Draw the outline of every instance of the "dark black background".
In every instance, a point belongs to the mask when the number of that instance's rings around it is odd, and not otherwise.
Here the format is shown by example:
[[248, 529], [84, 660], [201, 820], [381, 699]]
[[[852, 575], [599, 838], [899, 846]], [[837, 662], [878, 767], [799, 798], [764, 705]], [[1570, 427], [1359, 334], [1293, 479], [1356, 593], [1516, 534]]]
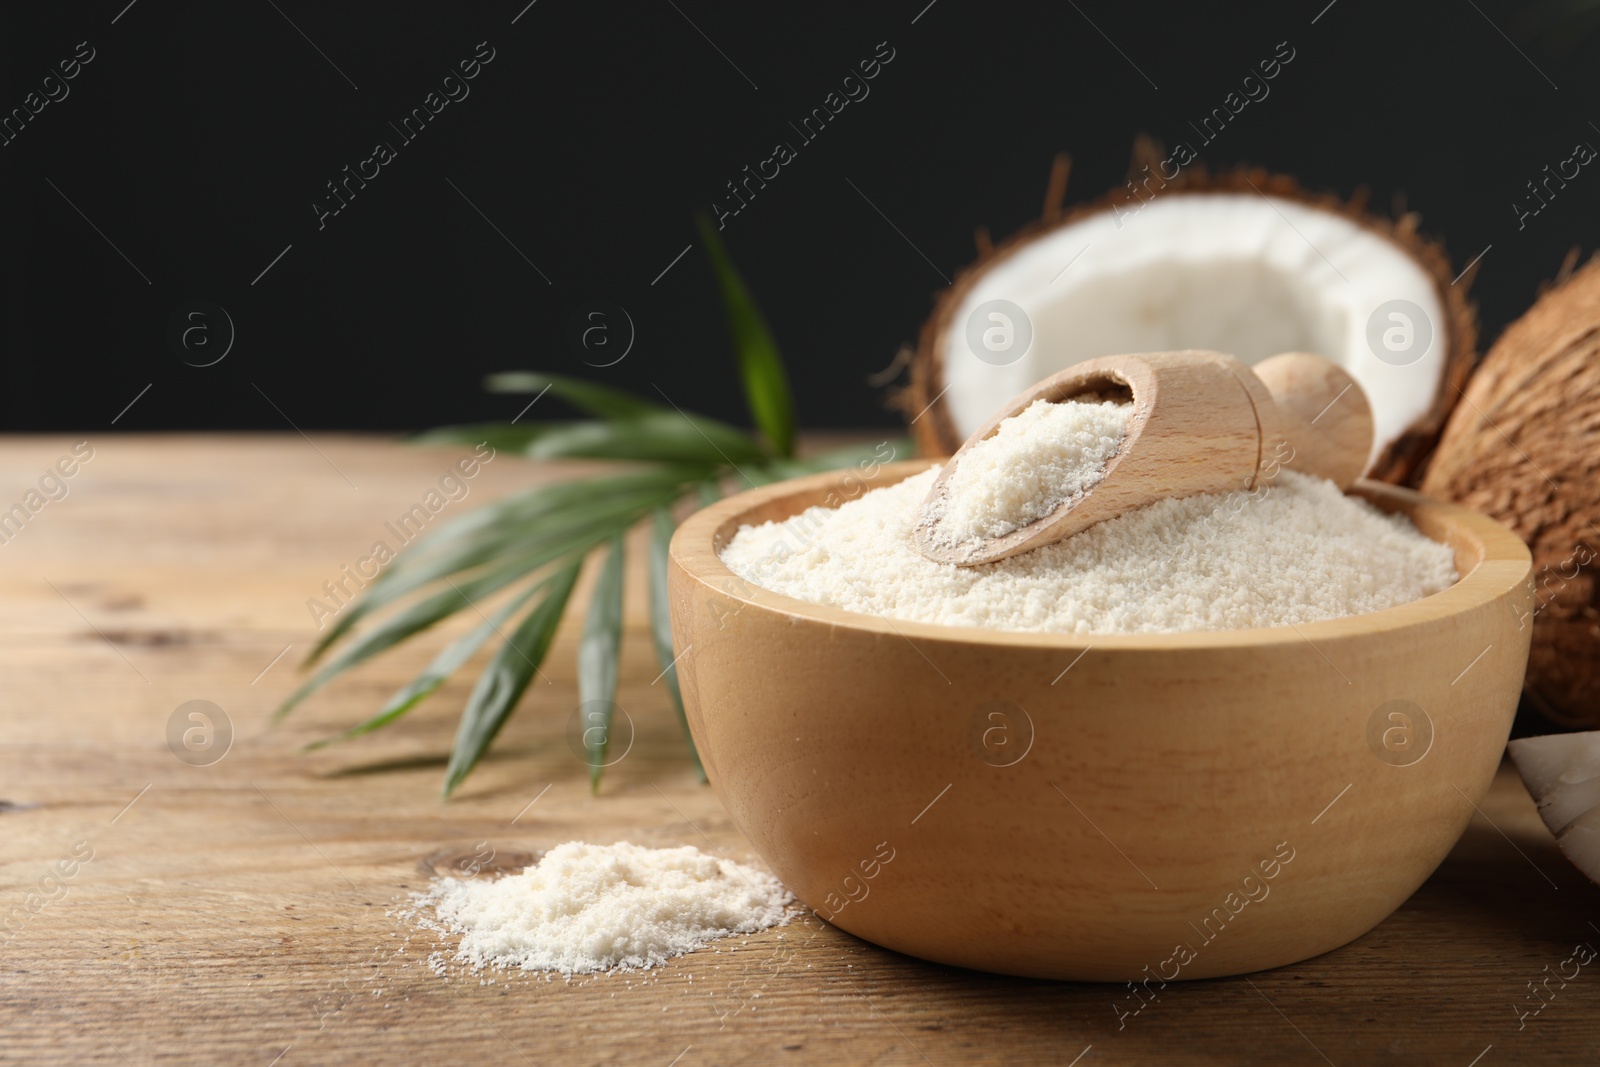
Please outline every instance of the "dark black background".
[[[1572, 245], [1592, 249], [1600, 216], [1600, 173], [1584, 172], [1520, 232], [1511, 203], [1580, 139], [1600, 145], [1594, 47], [1574, 0], [1522, 10], [1490, 0], [1416, 5], [1349, 0], [1244, 5], [1012, 4], [966, 0], [764, 5], [663, 0], [611, 3], [338, 4], [100, 1], [0, 7], [0, 113], [13, 107], [84, 40], [98, 55], [0, 156], [0, 429], [104, 429], [151, 382], [115, 430], [335, 428], [406, 429], [513, 416], [525, 401], [481, 392], [483, 374], [515, 366], [569, 372], [648, 392], [656, 384], [682, 405], [748, 425], [705, 255], [697, 246], [652, 284], [693, 238], [692, 216], [776, 142], [884, 40], [896, 51], [864, 100], [850, 105], [723, 233], [770, 321], [790, 366], [802, 425], [821, 427], [894, 423], [865, 379], [914, 336], [942, 279], [971, 259], [975, 224], [1003, 235], [1037, 214], [1051, 155], [1064, 148], [1076, 159], [1069, 200], [1098, 195], [1121, 180], [1135, 133], [1176, 142], [1284, 40], [1297, 58], [1207, 149], [1208, 165], [1255, 162], [1345, 194], [1365, 183], [1385, 208], [1402, 194], [1461, 266], [1489, 245], [1475, 288], [1487, 340], [1523, 310]], [[496, 58], [344, 211], [319, 231], [312, 205], [345, 164], [353, 165], [483, 40]], [[573, 310], [595, 298], [625, 306], [638, 333], [628, 358], [604, 371], [586, 368], [566, 343]], [[166, 342], [168, 318], [190, 299], [223, 305], [237, 325], [236, 346], [216, 367], [186, 367]], [[552, 400], [528, 417], [561, 413]]]

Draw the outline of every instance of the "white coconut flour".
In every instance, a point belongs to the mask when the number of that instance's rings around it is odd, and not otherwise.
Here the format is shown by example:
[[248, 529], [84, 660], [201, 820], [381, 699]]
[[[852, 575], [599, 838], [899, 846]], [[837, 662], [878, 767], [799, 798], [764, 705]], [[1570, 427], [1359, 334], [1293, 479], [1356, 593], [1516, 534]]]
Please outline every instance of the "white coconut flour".
[[1053, 402], [1038, 399], [1018, 414], [1001, 421], [994, 434], [968, 449], [945, 484], [945, 497], [930, 518], [934, 519], [933, 538], [941, 544], [954, 545], [1001, 537], [1050, 514], [1062, 504], [1087, 492], [1104, 478], [1106, 466], [1120, 449], [1134, 406], [1096, 397]]
[[571, 841], [549, 850], [537, 864], [503, 878], [440, 879], [418, 901], [433, 908], [440, 928], [461, 938], [454, 959], [474, 971], [487, 967], [556, 972], [565, 975], [650, 968], [723, 937], [765, 929], [788, 921], [794, 898], [772, 875], [758, 869], [709, 856], [692, 847], [653, 849], [622, 842], [608, 847]]
[[937, 468], [850, 500], [836, 509], [813, 508], [784, 522], [742, 528], [720, 554], [729, 569], [756, 585], [810, 602], [903, 620], [1004, 630], [1102, 634], [1218, 630], [1302, 624], [1393, 607], [1442, 590], [1456, 581], [1452, 550], [1423, 536], [1405, 517], [1386, 515], [1364, 501], [1346, 496], [1331, 482], [1283, 470], [1269, 488], [1165, 500], [1105, 522], [1055, 544], [971, 569], [932, 562], [919, 553], [910, 536]]

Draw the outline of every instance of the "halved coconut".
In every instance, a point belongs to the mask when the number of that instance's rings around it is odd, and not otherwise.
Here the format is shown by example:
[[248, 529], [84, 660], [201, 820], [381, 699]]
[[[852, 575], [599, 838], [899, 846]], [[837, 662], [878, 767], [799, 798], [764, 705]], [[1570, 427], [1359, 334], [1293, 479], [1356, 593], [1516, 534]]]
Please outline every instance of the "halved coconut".
[[1391, 481], [1406, 482], [1433, 444], [1474, 359], [1475, 317], [1441, 247], [1418, 236], [1414, 213], [1392, 222], [1366, 213], [1361, 195], [1351, 202], [1306, 194], [1292, 179], [1251, 169], [1210, 177], [1197, 162], [1163, 183], [1159, 148], [1141, 141], [1134, 162], [1145, 161], [1128, 185], [1062, 215], [1065, 160], [1052, 176], [1044, 218], [992, 250], [980, 234], [981, 257], [941, 295], [911, 360], [910, 383], [898, 398], [926, 453], [950, 454], [1009, 397], [1064, 367], [1101, 355], [1181, 349], [1214, 349], [1254, 363], [1288, 350], [1318, 353], [1341, 364], [1364, 389], [1372, 405], [1376, 440], [1367, 473]]
[[1600, 731], [1523, 738], [1509, 742], [1508, 751], [1538, 809], [1540, 815], [1568, 859], [1592, 881], [1600, 885]]

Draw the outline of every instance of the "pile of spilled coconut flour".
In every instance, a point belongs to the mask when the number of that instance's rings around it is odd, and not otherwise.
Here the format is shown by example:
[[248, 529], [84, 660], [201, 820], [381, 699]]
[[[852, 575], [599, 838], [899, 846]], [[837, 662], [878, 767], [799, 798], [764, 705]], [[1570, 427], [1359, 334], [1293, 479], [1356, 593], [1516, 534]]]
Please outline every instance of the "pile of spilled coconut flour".
[[[756, 585], [810, 602], [901, 620], [1005, 630], [1095, 634], [1200, 631], [1295, 625], [1385, 609], [1439, 592], [1458, 580], [1451, 549], [1424, 536], [1403, 516], [1388, 516], [1363, 500], [1345, 495], [1331, 482], [1285, 470], [1252, 490], [1168, 499], [1104, 522], [1054, 544], [969, 569], [931, 561], [919, 552], [912, 537], [922, 505], [938, 473], [937, 467], [830, 509], [816, 507], [788, 520], [741, 528], [720, 555], [730, 570]], [[1097, 484], [1120, 445], [1131, 405], [1038, 402], [1001, 424], [995, 435], [967, 452], [950, 479], [939, 526], [953, 529], [952, 539], [996, 535], [1022, 526]], [[968, 459], [988, 445], [991, 451], [968, 473]]]
[[[770, 873], [707, 855], [692, 847], [652, 849], [623, 842], [608, 846], [571, 842], [555, 847], [521, 873], [500, 878], [441, 878], [415, 900], [425, 926], [460, 938], [452, 960], [474, 973], [489, 968], [550, 972], [568, 976], [609, 971], [644, 970], [728, 936], [750, 933], [785, 923], [795, 914], [793, 897]], [[447, 961], [440, 957], [434, 967], [442, 972]]]

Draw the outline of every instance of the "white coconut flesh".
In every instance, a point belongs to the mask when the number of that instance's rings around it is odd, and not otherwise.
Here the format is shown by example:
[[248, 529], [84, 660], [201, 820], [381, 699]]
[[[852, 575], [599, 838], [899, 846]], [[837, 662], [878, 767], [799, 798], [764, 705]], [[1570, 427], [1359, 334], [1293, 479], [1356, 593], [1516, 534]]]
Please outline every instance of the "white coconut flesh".
[[[959, 438], [970, 436], [1005, 401], [1046, 376], [1096, 356], [1193, 348], [1219, 350], [1252, 364], [1286, 351], [1313, 352], [1340, 363], [1366, 391], [1376, 424], [1373, 458], [1430, 410], [1448, 359], [1447, 321], [1432, 277], [1403, 247], [1343, 216], [1278, 197], [1218, 193], [1159, 197], [1135, 211], [1107, 211], [1049, 231], [989, 265], [957, 305], [942, 338], [946, 408]], [[1006, 324], [980, 308], [993, 299], [1009, 301], [1023, 310], [1031, 325], [1031, 342], [1020, 358], [1004, 349]], [[1378, 322], [1381, 359], [1369, 341], [1369, 322]]]
[[1535, 801], [1540, 815], [1568, 859], [1591, 880], [1600, 883], [1600, 731], [1521, 738], [1510, 743], [1507, 749], [1531, 796]]

